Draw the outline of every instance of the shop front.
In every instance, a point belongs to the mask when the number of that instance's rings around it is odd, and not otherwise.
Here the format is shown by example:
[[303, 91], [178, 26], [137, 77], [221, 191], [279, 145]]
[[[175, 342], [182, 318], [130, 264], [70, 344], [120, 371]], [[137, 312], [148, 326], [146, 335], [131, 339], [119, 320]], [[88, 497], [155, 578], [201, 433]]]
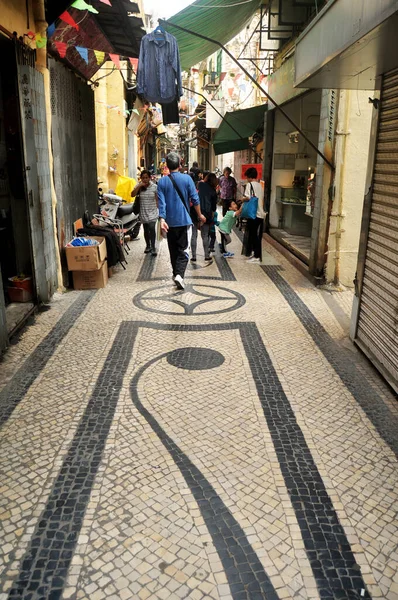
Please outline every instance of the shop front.
[[[317, 155], [315, 151], [301, 135], [292, 130], [292, 126], [280, 111], [276, 111], [274, 123], [273, 150], [269, 206], [269, 234], [275, 239], [308, 265], [310, 261], [315, 199], [315, 192], [317, 165]], [[300, 96], [282, 106], [286, 112], [295, 122], [299, 123], [302, 130], [314, 144], [318, 145], [321, 103], [321, 91], [314, 91]]]
[[351, 337], [398, 392], [398, 329], [397, 325], [398, 301], [398, 181], [397, 173], [398, 157], [398, 56], [396, 50], [396, 35], [398, 20], [398, 9], [396, 0], [386, 0], [382, 2], [369, 2], [365, 0], [335, 0], [330, 2], [299, 38], [296, 48], [296, 85], [310, 87], [334, 87], [343, 89], [368, 90], [369, 99], [374, 108], [367, 177], [366, 182], [358, 181], [358, 185], [366, 184], [358, 258], [355, 295], [351, 328]]
[[0, 304], [5, 309], [6, 329], [2, 331], [2, 350], [9, 337], [31, 312], [36, 304], [48, 301], [55, 289], [57, 280], [49, 172], [49, 166], [43, 76], [35, 68], [35, 53], [22, 43], [2, 37], [0, 41], [0, 49], [3, 59], [0, 66], [0, 262], [2, 282]]

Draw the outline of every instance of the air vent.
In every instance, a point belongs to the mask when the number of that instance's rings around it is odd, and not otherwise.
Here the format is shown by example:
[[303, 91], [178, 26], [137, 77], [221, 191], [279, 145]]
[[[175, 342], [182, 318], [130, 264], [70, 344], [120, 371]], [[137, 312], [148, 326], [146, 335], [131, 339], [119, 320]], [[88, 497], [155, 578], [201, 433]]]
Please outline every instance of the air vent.
[[334, 138], [335, 127], [336, 109], [336, 91], [331, 89], [330, 94], [329, 113], [328, 136], [328, 140], [332, 145]]

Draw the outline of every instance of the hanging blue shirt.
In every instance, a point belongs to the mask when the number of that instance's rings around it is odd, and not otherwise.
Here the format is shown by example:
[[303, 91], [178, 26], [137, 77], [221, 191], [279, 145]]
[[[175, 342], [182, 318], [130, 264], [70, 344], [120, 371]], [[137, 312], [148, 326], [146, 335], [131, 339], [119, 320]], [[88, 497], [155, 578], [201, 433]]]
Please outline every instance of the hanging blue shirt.
[[151, 102], [165, 104], [179, 99], [182, 95], [182, 84], [180, 62], [178, 44], [176, 38], [165, 31], [162, 39], [156, 39], [158, 34], [151, 32], [143, 37], [141, 41], [138, 67], [137, 82], [137, 92]]
[[168, 175], [163, 177], [158, 182], [158, 201], [159, 217], [163, 218], [170, 227], [176, 227], [192, 225], [192, 221], [189, 214], [190, 200], [194, 206], [199, 204], [199, 197], [191, 177], [188, 175], [176, 172], [170, 173], [184, 198], [185, 202], [185, 208]]

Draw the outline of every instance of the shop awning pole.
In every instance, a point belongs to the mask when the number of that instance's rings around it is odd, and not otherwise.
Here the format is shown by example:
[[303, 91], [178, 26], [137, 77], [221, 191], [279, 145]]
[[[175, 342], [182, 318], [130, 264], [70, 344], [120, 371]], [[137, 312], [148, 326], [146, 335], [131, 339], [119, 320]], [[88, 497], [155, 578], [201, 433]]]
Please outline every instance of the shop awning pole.
[[[182, 86], [182, 90], [183, 89], [190, 92], [195, 94], [203, 98], [212, 108], [221, 118], [233, 131], [237, 134], [239, 138], [244, 140], [248, 138], [242, 136], [216, 108], [204, 95], [189, 88]], [[262, 160], [262, 157], [253, 149], [255, 148], [251, 148], [254, 153], [256, 157]]]
[[275, 107], [289, 122], [295, 129], [306, 141], [313, 149], [329, 166], [333, 171], [335, 167], [301, 129], [289, 116], [282, 107], [278, 105], [268, 93], [244, 67], [239, 62], [233, 54], [222, 44], [216, 40], [190, 30], [163, 19], [159, 19], [159, 24], [164, 24], [169, 27], [173, 27], [191, 35], [195, 36], [212, 43], [221, 48], [256, 86]]

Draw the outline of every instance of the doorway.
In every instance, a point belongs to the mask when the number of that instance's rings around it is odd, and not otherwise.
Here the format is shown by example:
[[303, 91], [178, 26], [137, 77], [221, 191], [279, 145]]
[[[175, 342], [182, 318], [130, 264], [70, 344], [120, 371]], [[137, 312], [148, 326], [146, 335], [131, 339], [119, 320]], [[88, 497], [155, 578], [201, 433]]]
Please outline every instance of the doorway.
[[[0, 304], [5, 305], [7, 336], [12, 335], [34, 308], [35, 302], [33, 279], [33, 264], [28, 207], [24, 180], [22, 139], [17, 78], [17, 67], [14, 43], [4, 37], [0, 42], [0, 52], [3, 59], [0, 65], [0, 265], [3, 291], [1, 292]], [[10, 281], [15, 277], [26, 280], [15, 282]]]

